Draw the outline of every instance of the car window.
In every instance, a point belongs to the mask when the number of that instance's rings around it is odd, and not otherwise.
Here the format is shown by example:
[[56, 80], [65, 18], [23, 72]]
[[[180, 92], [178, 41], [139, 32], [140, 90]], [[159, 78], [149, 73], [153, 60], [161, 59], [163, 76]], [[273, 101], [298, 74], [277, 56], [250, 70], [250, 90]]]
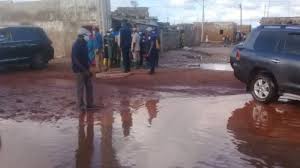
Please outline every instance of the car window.
[[299, 55], [300, 57], [300, 33], [289, 33], [285, 42], [284, 49], [285, 52], [289, 54]]
[[9, 32], [6, 30], [0, 30], [0, 42], [3, 42], [10, 41], [11, 37]]
[[47, 35], [45, 31], [42, 29], [36, 29], [37, 33], [38, 34], [40, 39], [43, 40], [45, 40], [50, 41], [50, 40]]
[[13, 35], [13, 39], [16, 41], [30, 41], [28, 40], [33, 41], [40, 40], [40, 36], [39, 33], [37, 33], [34, 29], [28, 28], [24, 28], [22, 29], [18, 29], [14, 31]]
[[258, 51], [268, 52], [272, 52], [276, 51], [276, 47], [277, 48], [280, 41], [280, 39], [281, 33], [272, 31], [262, 31], [259, 35], [255, 42], [254, 49]]
[[254, 31], [251, 31], [247, 36], [244, 42], [245, 45], [248, 45], [253, 37]]

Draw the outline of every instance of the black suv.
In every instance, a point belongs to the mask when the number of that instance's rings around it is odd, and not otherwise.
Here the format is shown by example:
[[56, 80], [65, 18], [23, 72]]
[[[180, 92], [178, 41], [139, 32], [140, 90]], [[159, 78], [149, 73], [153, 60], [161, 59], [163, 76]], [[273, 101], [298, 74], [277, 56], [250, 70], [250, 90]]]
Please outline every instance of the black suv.
[[232, 52], [230, 61], [233, 68], [235, 76], [241, 81], [247, 84], [247, 90], [251, 92], [254, 99], [260, 102], [267, 103], [278, 100], [279, 96], [286, 94], [295, 96], [300, 95], [300, 25], [262, 25], [252, 31], [244, 43], [236, 46]]
[[32, 68], [36, 69], [40, 69], [46, 67], [49, 61], [54, 58], [54, 50], [52, 46], [52, 42], [49, 39], [46, 34], [42, 29], [38, 27], [26, 26], [9, 26], [5, 27], [0, 27], [0, 66], [6, 65], [17, 64], [30, 64]]

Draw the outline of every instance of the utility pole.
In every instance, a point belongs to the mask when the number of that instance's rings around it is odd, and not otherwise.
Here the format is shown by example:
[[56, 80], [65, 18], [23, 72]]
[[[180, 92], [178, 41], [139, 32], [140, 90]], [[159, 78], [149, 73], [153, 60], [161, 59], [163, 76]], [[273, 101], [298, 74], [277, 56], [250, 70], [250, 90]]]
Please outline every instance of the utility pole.
[[111, 11], [110, 13], [111, 7], [110, 0], [97, 0], [98, 6], [97, 4], [98, 8], [97, 10], [99, 14], [97, 15], [101, 16], [98, 18], [98, 23], [100, 28], [102, 32], [103, 33], [104, 33], [110, 28], [111, 24]]
[[201, 31], [201, 43], [205, 42], [203, 41], [204, 39], [204, 28], [205, 14], [205, 5], [204, 0], [202, 0], [202, 8], [203, 6], [202, 13], [202, 24], [201, 28], [202, 26]]
[[268, 6], [267, 17], [269, 17], [270, 8], [271, 0], [269, 0]]
[[241, 32], [243, 21], [243, 11], [242, 2], [240, 5], [240, 32]]
[[77, 0], [74, 0], [75, 6], [75, 20], [78, 20], [78, 7]]
[[290, 7], [291, 5], [289, 0], [288, 2], [288, 17], [290, 17], [290, 10], [291, 8]]
[[264, 10], [264, 17], [266, 17], [266, 13], [267, 5], [265, 3]]

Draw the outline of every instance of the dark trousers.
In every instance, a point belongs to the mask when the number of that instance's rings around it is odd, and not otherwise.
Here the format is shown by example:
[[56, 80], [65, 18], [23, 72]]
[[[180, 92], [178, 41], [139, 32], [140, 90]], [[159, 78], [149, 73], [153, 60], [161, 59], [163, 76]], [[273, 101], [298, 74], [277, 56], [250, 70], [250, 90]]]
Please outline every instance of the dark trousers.
[[150, 70], [153, 74], [155, 71], [156, 65], [158, 58], [158, 52], [155, 50], [151, 52], [149, 58], [150, 68]]
[[139, 65], [142, 66], [143, 66], [144, 60], [144, 52], [141, 51], [140, 54], [140, 60]]
[[93, 104], [93, 89], [91, 77], [89, 74], [85, 73], [76, 73], [77, 83], [77, 94], [78, 102], [77, 102], [79, 107], [82, 108], [86, 107], [87, 106], [92, 106]]
[[158, 67], [159, 63], [159, 51], [157, 49], [155, 59], [155, 66]]
[[130, 50], [129, 48], [122, 48], [122, 52], [123, 62], [124, 69], [127, 73], [128, 72], [130, 71], [130, 67], [131, 63], [129, 54]]

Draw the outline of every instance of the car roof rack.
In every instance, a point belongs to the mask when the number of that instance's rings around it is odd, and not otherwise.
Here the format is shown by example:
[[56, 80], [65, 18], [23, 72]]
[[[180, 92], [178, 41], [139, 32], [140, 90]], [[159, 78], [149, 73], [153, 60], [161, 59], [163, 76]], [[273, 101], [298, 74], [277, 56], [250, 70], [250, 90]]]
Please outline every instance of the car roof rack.
[[267, 25], [261, 25], [260, 27], [263, 29], [294, 29], [298, 30], [299, 29], [300, 31], [300, 25], [298, 24], [284, 24], [286, 25], [280, 24], [269, 24], [271, 25], [265, 24]]

